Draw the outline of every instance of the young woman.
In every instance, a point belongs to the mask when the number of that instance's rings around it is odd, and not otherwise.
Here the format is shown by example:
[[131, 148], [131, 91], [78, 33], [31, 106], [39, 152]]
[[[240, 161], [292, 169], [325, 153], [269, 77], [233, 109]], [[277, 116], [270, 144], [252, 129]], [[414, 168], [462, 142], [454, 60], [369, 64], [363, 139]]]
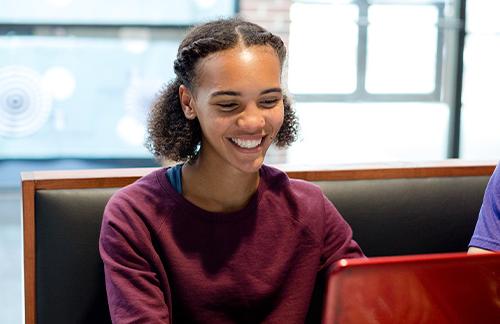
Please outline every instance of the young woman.
[[296, 120], [281, 80], [286, 51], [282, 40], [257, 25], [237, 19], [227, 19], [206, 23], [191, 30], [180, 45], [174, 67], [177, 78], [162, 91], [150, 114], [148, 146], [157, 157], [183, 162], [172, 168], [159, 169], [117, 192], [109, 202], [105, 210], [100, 239], [100, 251], [104, 263], [108, 300], [111, 316], [115, 323], [300, 323], [319, 320], [325, 275], [332, 264], [339, 259], [364, 256], [359, 247], [352, 239], [351, 229], [318, 187], [307, 182], [289, 179], [285, 173], [262, 164], [269, 145], [285, 146], [294, 142], [297, 130]]

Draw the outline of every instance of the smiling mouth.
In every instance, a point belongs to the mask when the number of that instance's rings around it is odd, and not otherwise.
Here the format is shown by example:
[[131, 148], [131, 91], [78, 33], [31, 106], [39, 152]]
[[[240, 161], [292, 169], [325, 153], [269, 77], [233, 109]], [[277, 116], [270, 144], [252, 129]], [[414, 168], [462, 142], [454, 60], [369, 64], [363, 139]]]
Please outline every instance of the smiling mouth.
[[258, 139], [245, 140], [240, 138], [230, 138], [230, 141], [236, 145], [241, 148], [248, 149], [252, 149], [257, 147], [260, 146], [263, 141], [264, 137], [262, 137]]

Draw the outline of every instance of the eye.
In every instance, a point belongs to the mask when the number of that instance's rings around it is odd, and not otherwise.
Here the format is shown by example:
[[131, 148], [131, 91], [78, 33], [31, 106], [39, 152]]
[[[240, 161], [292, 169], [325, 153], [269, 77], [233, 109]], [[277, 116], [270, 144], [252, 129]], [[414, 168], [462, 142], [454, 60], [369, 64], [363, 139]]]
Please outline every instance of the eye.
[[279, 98], [268, 98], [264, 99], [259, 102], [260, 106], [264, 107], [265, 108], [272, 108], [276, 106], [281, 99]]
[[226, 103], [221, 103], [215, 104], [223, 111], [232, 111], [238, 108], [238, 103], [233, 102], [230, 102]]

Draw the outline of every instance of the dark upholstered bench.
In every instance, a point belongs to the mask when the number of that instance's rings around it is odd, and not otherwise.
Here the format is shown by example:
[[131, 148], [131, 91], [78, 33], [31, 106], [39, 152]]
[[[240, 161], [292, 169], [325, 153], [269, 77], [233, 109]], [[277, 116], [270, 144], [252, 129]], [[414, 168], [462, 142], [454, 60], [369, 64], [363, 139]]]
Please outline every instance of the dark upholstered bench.
[[[413, 254], [466, 251], [468, 242], [472, 234], [486, 185], [496, 163], [472, 163], [454, 160], [424, 164], [394, 164], [320, 168], [305, 168], [282, 166], [292, 178], [300, 178], [316, 182], [352, 226], [355, 238], [368, 256]], [[98, 251], [98, 239], [102, 214], [106, 202], [117, 189], [132, 182], [153, 169], [115, 169], [55, 172], [31, 172], [22, 174], [23, 206], [25, 310], [26, 324], [110, 323], [106, 299], [102, 265]]]

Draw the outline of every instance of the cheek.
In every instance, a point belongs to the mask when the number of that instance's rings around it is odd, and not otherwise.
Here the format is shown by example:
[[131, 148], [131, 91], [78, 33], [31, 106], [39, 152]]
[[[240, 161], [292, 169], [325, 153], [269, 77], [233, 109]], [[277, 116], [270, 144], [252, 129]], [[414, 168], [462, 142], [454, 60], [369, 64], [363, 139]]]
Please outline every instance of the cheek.
[[207, 137], [218, 137], [225, 132], [228, 126], [228, 122], [224, 118], [213, 116], [200, 116], [199, 120], [202, 131], [202, 136]]
[[281, 109], [274, 109], [273, 112], [272, 118], [273, 124], [273, 128], [275, 128], [275, 132], [277, 133], [280, 129], [283, 124], [284, 120], [284, 107], [279, 108]]

